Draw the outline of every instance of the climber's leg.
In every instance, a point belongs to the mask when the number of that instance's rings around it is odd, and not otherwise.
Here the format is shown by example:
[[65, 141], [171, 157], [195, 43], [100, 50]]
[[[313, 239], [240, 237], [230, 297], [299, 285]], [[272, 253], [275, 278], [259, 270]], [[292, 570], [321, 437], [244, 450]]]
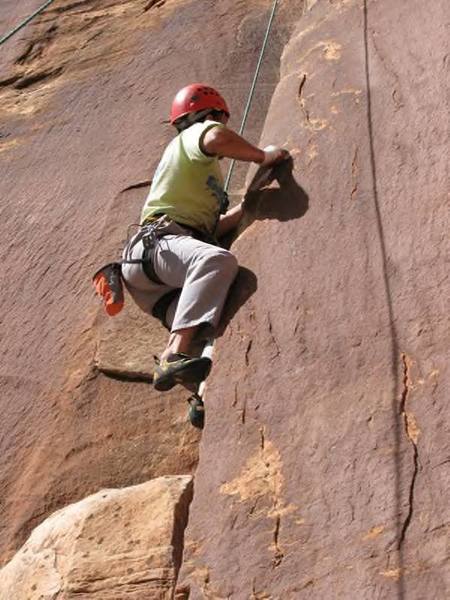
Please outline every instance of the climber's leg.
[[201, 326], [208, 325], [210, 330], [217, 327], [230, 286], [237, 273], [238, 265], [234, 256], [226, 250], [200, 241], [188, 236], [165, 236], [158, 243], [153, 254], [153, 267], [158, 277], [167, 285], [173, 287], [181, 287], [181, 293], [172, 312], [171, 334], [168, 343], [161, 356], [160, 362], [156, 366], [154, 376], [155, 388], [162, 390], [170, 389], [177, 383], [199, 382], [205, 378], [209, 372], [211, 365], [210, 359], [204, 357], [194, 358], [189, 355], [191, 345]]

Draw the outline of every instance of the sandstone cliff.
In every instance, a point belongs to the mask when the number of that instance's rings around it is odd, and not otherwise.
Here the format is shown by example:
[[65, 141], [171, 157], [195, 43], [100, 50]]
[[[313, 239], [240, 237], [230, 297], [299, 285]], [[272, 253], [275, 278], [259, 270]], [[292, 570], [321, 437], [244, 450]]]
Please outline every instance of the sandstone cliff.
[[[55, 510], [105, 487], [123, 487], [163, 475], [196, 474], [177, 595], [181, 598], [330, 598], [443, 599], [449, 594], [448, 537], [449, 440], [445, 400], [449, 384], [448, 274], [445, 262], [449, 227], [445, 151], [448, 134], [448, 104], [444, 84], [448, 63], [444, 0], [436, 0], [432, 8], [418, 1], [329, 0], [281, 2], [247, 132], [252, 141], [283, 143], [295, 157], [293, 174], [251, 200], [252, 211], [233, 248], [244, 268], [230, 302], [230, 322], [217, 344], [207, 395], [207, 424], [200, 443], [200, 460], [196, 469], [199, 436], [185, 422], [184, 394], [157, 395], [145, 380], [152, 356], [163, 344], [164, 332], [128, 304], [127, 312], [109, 323], [93, 300], [89, 278], [100, 262], [114, 257], [139, 210], [160, 153], [172, 133], [162, 125], [172, 93], [188, 80], [203, 79], [221, 88], [229, 100], [237, 129], [272, 1], [188, 1], [57, 0], [42, 16], [0, 49], [0, 159], [2, 198], [1, 374], [1, 552], [6, 563], [34, 528]], [[18, 7], [7, 1], [0, 9], [5, 30], [41, 3], [28, 0]], [[239, 195], [245, 174], [241, 169], [233, 182], [233, 192]]]

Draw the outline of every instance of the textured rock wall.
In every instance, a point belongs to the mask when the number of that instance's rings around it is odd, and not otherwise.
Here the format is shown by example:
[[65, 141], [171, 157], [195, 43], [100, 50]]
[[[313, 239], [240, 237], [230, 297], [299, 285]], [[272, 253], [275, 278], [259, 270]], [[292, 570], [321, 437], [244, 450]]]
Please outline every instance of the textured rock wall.
[[24, 546], [0, 572], [0, 600], [90, 599], [113, 600], [169, 599], [173, 597], [174, 584], [181, 561], [183, 536], [192, 492], [192, 478], [188, 476], [158, 478], [150, 482], [119, 490], [103, 490], [81, 501], [58, 511], [36, 528]]
[[[0, 479], [1, 498], [0, 555], [6, 560], [35, 526], [54, 510], [104, 487], [131, 485], [164, 474], [190, 473], [196, 465], [198, 435], [186, 422], [185, 395], [177, 391], [164, 395], [154, 393], [146, 382], [129, 382], [129, 376], [148, 377], [153, 355], [163, 347], [165, 333], [154, 322], [139, 314], [129, 300], [126, 312], [109, 322], [92, 296], [90, 277], [101, 264], [116, 257], [130, 223], [135, 223], [162, 149], [174, 133], [164, 123], [175, 91], [192, 80], [205, 80], [222, 88], [233, 110], [233, 126], [238, 127], [270, 8], [269, 0], [236, 1], [150, 0], [59, 0], [0, 49], [0, 174], [2, 201], [0, 208], [2, 269], [0, 335], [2, 341], [0, 367], [1, 452]], [[248, 136], [257, 141], [271, 96], [278, 79], [280, 54], [298, 4], [288, 1], [279, 11], [274, 31], [248, 127]], [[0, 3], [1, 32], [5, 31], [42, 3], [29, 1]], [[115, 380], [102, 371], [115, 374]]]
[[242, 264], [257, 277], [257, 289], [233, 319], [216, 348], [216, 366], [207, 391], [207, 425], [203, 435], [179, 588], [179, 599], [310, 598], [445, 599], [450, 592], [448, 540], [449, 506], [448, 358], [449, 336], [448, 234], [449, 228], [445, 147], [448, 140], [448, 101], [444, 84], [448, 61], [445, 21], [446, 3], [399, 2], [311, 1], [283, 54], [281, 79], [271, 103], [262, 140], [283, 142], [295, 155], [294, 183], [287, 180], [263, 193], [246, 228], [233, 246]]
[[[251, 201], [252, 212], [233, 247], [245, 269], [230, 303], [231, 322], [216, 347], [216, 363], [207, 388], [207, 426], [203, 434], [177, 599], [218, 599], [374, 598], [412, 600], [448, 597], [448, 431], [445, 401], [448, 388], [448, 275], [445, 269], [448, 231], [445, 158], [448, 107], [443, 85], [447, 65], [444, 0], [435, 0], [432, 9], [420, 1], [310, 0], [305, 3], [282, 2], [248, 130], [250, 139], [257, 140], [264, 120], [262, 143], [283, 142], [295, 157], [294, 181], [289, 176]], [[101, 488], [137, 483], [162, 474], [194, 471], [197, 437], [184, 422], [183, 394], [155, 395], [146, 382], [131, 382], [130, 377], [146, 379], [149, 355], [162, 346], [164, 333], [132, 309], [109, 322], [93, 303], [89, 277], [100, 261], [113, 257], [124, 236], [124, 225], [135, 220], [161, 149], [172, 134], [162, 126], [173, 91], [191, 79], [205, 79], [225, 90], [238, 125], [271, 2], [203, 1], [128, 2], [87, 0], [74, 3], [60, 0], [1, 53], [0, 102], [1, 237], [2, 274], [1, 367], [1, 549], [6, 560], [34, 526], [54, 510]], [[3, 3], [0, 18], [12, 24], [39, 3]], [[278, 56], [294, 24], [297, 28], [285, 49], [278, 87]], [[233, 182], [237, 193], [242, 183], [242, 170]]]

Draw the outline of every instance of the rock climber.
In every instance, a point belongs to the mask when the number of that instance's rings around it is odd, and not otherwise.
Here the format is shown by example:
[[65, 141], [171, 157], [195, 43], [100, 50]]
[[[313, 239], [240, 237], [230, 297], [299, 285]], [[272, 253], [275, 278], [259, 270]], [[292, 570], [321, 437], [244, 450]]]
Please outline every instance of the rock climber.
[[243, 215], [243, 202], [227, 211], [227, 202], [219, 161], [223, 157], [270, 166], [290, 157], [286, 150], [273, 146], [263, 150], [253, 145], [225, 126], [231, 114], [226, 102], [219, 92], [207, 85], [196, 83], [183, 88], [176, 94], [171, 107], [170, 122], [177, 130], [178, 134], [168, 145], [156, 170], [141, 216], [141, 229], [126, 245], [123, 256], [122, 275], [127, 289], [138, 306], [146, 312], [160, 318], [170, 332], [168, 342], [155, 366], [153, 382], [155, 389], [162, 391], [168, 390], [178, 383], [185, 384], [199, 383], [207, 376], [211, 367], [211, 359], [191, 355], [194, 340], [211, 337], [218, 324], [229, 289], [238, 271], [238, 262], [231, 252], [218, 246], [216, 240], [237, 226]]

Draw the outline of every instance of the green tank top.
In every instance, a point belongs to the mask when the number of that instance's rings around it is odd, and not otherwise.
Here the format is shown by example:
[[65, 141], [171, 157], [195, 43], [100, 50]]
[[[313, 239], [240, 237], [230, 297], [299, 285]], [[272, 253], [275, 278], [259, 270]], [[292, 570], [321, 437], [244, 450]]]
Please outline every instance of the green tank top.
[[194, 124], [182, 132], [168, 145], [156, 170], [149, 193], [143, 208], [141, 216], [141, 224], [150, 217], [156, 214], [166, 214], [173, 220], [209, 234], [213, 233], [214, 228], [220, 208], [220, 201], [223, 194], [223, 177], [221, 172], [218, 158], [205, 155], [200, 148], [200, 141], [208, 130], [214, 127], [224, 127], [221, 123], [208, 120], [202, 123]]

